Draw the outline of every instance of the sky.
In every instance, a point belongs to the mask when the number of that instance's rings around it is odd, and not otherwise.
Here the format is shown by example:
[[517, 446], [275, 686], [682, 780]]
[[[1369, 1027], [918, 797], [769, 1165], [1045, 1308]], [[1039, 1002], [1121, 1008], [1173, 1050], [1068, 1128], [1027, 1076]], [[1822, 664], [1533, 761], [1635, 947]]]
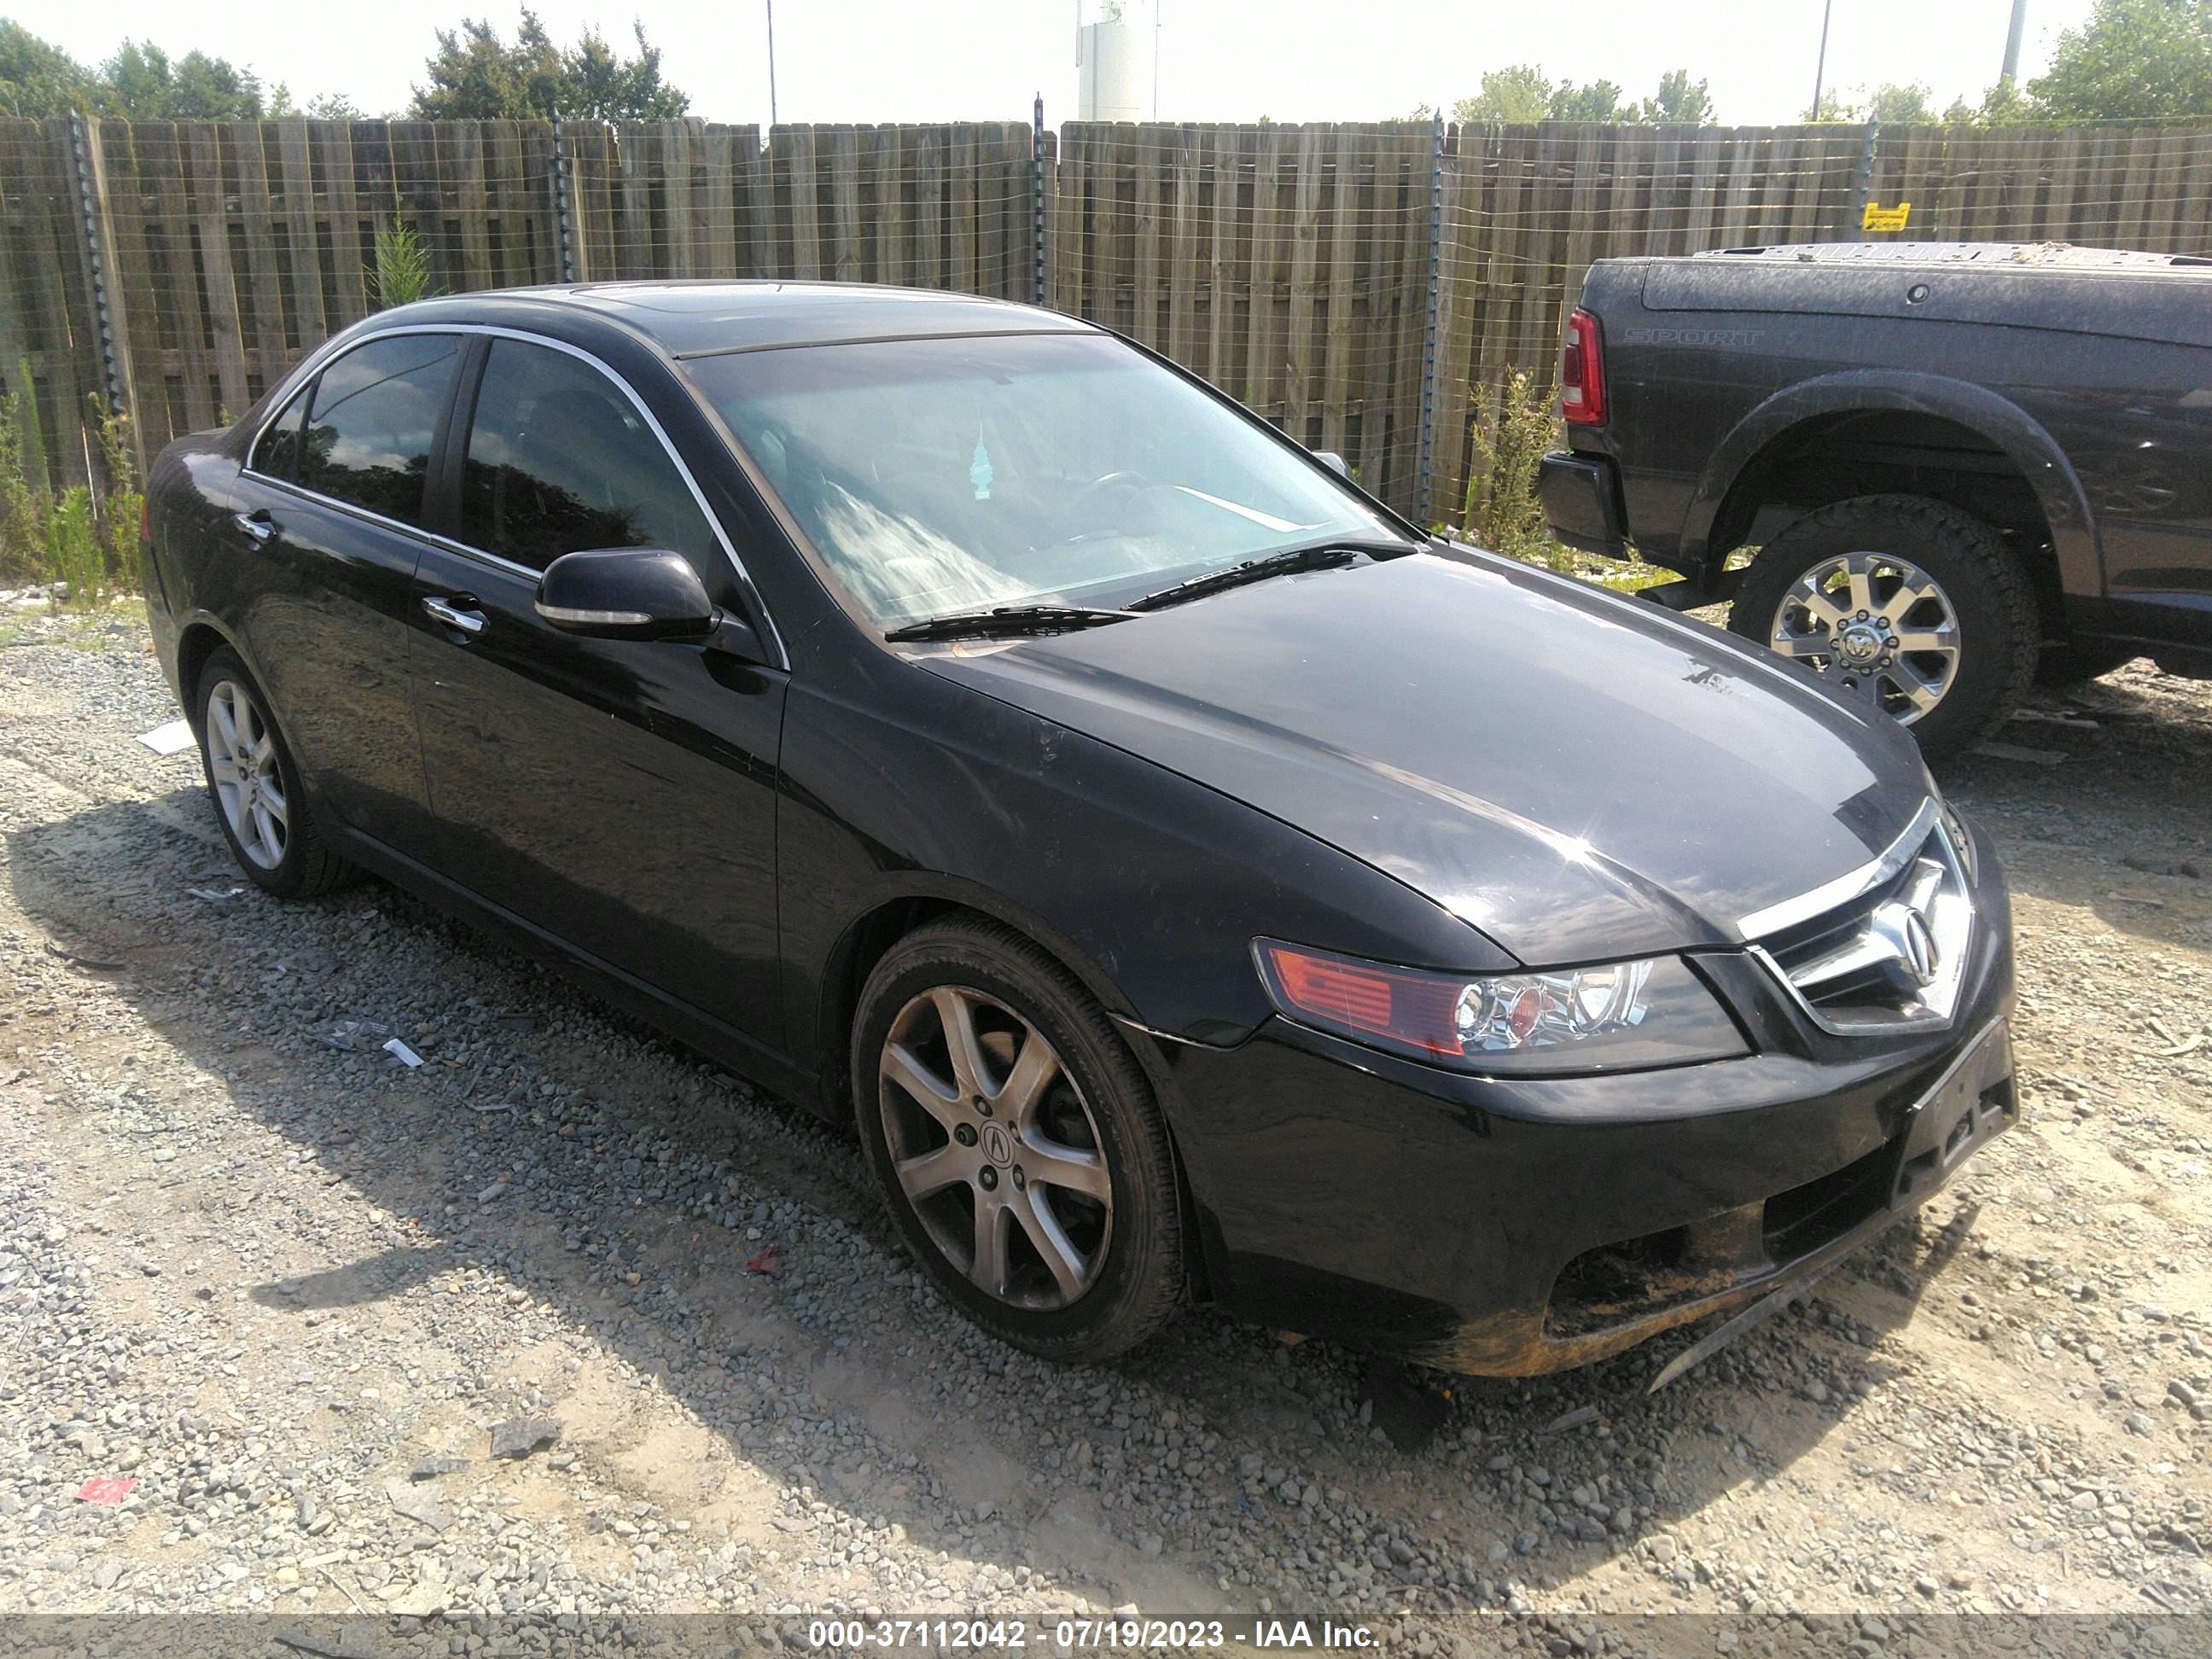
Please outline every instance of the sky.
[[[1484, 70], [1534, 61], [1554, 77], [1613, 81], [1640, 97], [1675, 66], [1709, 80], [1720, 121], [1755, 125], [1795, 120], [1810, 101], [1823, 0], [1581, 0], [1550, 6], [1457, 0], [1126, 0], [1130, 22], [1158, 38], [1158, 114], [1165, 120], [1384, 119], [1474, 92]], [[587, 22], [625, 45], [634, 15], [665, 52], [664, 72], [709, 120], [766, 123], [769, 113], [766, 10], [774, 6], [777, 112], [784, 121], [911, 121], [1022, 118], [1041, 91], [1050, 125], [1075, 116], [1075, 26], [1079, 0], [540, 0], [536, 9], [556, 40], [566, 43]], [[340, 92], [371, 114], [403, 108], [440, 27], [477, 14], [513, 32], [512, 0], [376, 0], [366, 13], [342, 5], [234, 3], [181, 9], [172, 0], [14, 0], [7, 14], [82, 59], [98, 61], [131, 36], [179, 54], [196, 47], [252, 68], [300, 101]], [[1998, 76], [2011, 0], [1833, 0], [1826, 84], [1844, 88], [1889, 81], [1929, 84], [1938, 109], [1962, 93], [1973, 100]], [[2042, 69], [2061, 30], [2084, 21], [2094, 0], [2029, 0], [2021, 78]], [[1151, 115], [1154, 77], [1143, 58], [1139, 93]]]

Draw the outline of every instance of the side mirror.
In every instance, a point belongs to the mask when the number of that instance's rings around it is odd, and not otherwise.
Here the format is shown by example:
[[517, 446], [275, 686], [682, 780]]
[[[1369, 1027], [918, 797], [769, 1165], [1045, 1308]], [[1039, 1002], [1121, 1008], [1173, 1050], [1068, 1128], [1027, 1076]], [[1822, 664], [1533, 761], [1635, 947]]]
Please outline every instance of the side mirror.
[[1314, 451], [1315, 459], [1342, 477], [1349, 479], [1350, 473], [1347, 463], [1340, 453], [1329, 451]]
[[694, 568], [681, 555], [661, 548], [617, 548], [573, 552], [556, 558], [543, 572], [535, 599], [535, 611], [549, 625], [565, 633], [593, 637], [646, 641], [703, 637], [715, 628], [719, 616]]

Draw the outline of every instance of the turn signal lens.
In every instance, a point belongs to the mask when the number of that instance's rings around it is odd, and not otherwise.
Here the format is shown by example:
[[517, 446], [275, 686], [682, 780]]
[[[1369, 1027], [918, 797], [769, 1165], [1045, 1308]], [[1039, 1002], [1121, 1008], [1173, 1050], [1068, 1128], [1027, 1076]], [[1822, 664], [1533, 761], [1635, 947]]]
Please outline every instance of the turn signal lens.
[[1955, 810], [1947, 803], [1942, 807], [1944, 827], [1968, 885], [1973, 885], [1978, 881], [1973, 841], [1964, 822]]
[[1669, 957], [1475, 979], [1380, 964], [1263, 939], [1254, 947], [1261, 977], [1278, 1008], [1291, 1019], [1419, 1059], [1470, 1070], [1559, 1073], [1658, 1066], [1741, 1055], [1748, 1052], [1733, 1021], [1705, 985], [1681, 958]]
[[1452, 1007], [1458, 988], [1433, 975], [1311, 952], [1263, 940], [1259, 947], [1263, 975], [1280, 1006], [1334, 1029], [1389, 1040], [1398, 1045], [1439, 1054], [1458, 1054], [1462, 1049], [1453, 1028]]

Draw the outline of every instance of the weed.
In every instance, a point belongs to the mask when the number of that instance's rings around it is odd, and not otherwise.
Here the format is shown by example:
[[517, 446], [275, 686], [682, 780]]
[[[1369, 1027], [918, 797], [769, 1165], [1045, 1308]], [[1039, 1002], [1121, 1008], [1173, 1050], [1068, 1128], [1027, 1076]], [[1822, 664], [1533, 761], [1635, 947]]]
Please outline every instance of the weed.
[[1559, 428], [1553, 411], [1556, 395], [1534, 383], [1525, 372], [1516, 371], [1500, 395], [1496, 409], [1478, 417], [1472, 434], [1478, 466], [1470, 472], [1464, 506], [1465, 534], [1477, 545], [1516, 558], [1565, 571], [1571, 562], [1564, 549], [1550, 538], [1539, 493], [1539, 474], [1542, 455], [1559, 446]]
[[431, 282], [428, 254], [412, 227], [396, 224], [379, 230], [374, 240], [374, 263], [368, 273], [375, 290], [378, 309], [387, 309], [428, 297], [436, 291]]
[[96, 395], [88, 398], [93, 426], [106, 480], [106, 489], [96, 503], [99, 536], [105, 556], [105, 566], [115, 586], [127, 591], [137, 587], [139, 538], [144, 501], [137, 474], [136, 455], [128, 416], [105, 410]]
[[52, 608], [58, 611], [64, 603], [84, 609], [102, 603], [106, 587], [105, 560], [95, 523], [92, 492], [87, 485], [76, 485], [66, 489], [55, 501], [46, 517], [46, 556], [45, 574], [48, 581], [60, 585], [53, 591]]

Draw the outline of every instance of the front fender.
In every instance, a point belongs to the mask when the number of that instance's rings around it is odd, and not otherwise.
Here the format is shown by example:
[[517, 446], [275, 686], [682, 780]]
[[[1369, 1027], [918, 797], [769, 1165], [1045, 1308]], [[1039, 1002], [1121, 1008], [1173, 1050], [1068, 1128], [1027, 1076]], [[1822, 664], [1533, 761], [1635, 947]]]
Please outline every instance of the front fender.
[[1682, 526], [1681, 549], [1692, 560], [1705, 562], [1716, 520], [1737, 481], [1778, 441], [1811, 418], [1884, 409], [1940, 416], [1972, 429], [1998, 447], [2019, 467], [2036, 496], [2051, 534], [2064, 588], [2071, 595], [2096, 595], [2103, 592], [2101, 556], [2094, 515], [2077, 473], [2051, 433], [2012, 402], [1986, 386], [1941, 375], [1892, 370], [1855, 370], [1819, 376], [1772, 395], [1746, 415], [1716, 449], [1691, 499]]

